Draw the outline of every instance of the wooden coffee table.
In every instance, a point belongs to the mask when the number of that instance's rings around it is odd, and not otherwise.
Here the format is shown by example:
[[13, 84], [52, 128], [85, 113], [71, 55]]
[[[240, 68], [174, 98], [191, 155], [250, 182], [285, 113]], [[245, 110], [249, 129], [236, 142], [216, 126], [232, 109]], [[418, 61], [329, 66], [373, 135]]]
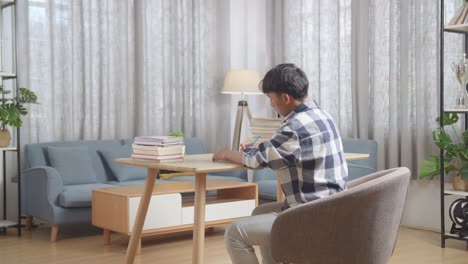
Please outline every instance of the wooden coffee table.
[[[154, 185], [148, 210], [142, 231], [141, 237], [189, 230], [193, 230], [194, 212], [194, 195], [189, 195], [195, 191], [195, 182], [172, 182]], [[110, 235], [111, 231], [131, 236], [136, 217], [137, 210], [144, 190], [144, 186], [126, 186], [120, 187], [94, 189], [92, 195], [92, 221], [93, 225], [103, 228], [105, 244], [110, 244]], [[206, 197], [205, 220], [205, 227], [213, 227], [227, 224], [240, 217], [249, 216], [258, 204], [258, 189], [256, 184], [218, 179], [207, 180], [206, 191], [217, 191]], [[141, 240], [137, 248], [141, 249]]]

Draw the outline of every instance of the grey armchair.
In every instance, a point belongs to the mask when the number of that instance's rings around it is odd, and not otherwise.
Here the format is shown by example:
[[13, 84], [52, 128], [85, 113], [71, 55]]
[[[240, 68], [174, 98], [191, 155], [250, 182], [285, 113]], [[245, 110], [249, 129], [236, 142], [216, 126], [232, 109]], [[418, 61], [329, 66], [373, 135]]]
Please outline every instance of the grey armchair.
[[[271, 234], [271, 246], [273, 258], [278, 262], [287, 263], [313, 263], [380, 264], [387, 263], [393, 251], [404, 206], [411, 172], [406, 168], [395, 168], [388, 170], [377, 172], [355, 180], [348, 183], [348, 190], [331, 196], [295, 207], [280, 213], [273, 224]], [[259, 214], [274, 211], [279, 211], [280, 203], [270, 203], [258, 207], [252, 214]]]

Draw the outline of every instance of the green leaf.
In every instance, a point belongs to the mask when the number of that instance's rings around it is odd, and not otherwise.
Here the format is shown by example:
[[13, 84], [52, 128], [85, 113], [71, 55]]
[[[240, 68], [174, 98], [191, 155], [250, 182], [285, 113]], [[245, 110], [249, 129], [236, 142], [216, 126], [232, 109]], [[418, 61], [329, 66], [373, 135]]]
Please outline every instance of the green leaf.
[[452, 140], [450, 136], [446, 133], [444, 129], [440, 128], [438, 128], [434, 130], [432, 134], [434, 143], [441, 149], [444, 149], [444, 151], [447, 147], [452, 145]]
[[184, 133], [182, 132], [172, 132], [168, 134], [168, 136], [183, 137], [184, 135]]
[[[443, 126], [451, 125], [457, 123], [459, 119], [459, 118], [457, 113], [444, 113], [444, 122]], [[440, 119], [438, 116], [436, 119], [436, 122], [440, 124]]]
[[28, 111], [27, 108], [23, 105], [31, 103], [37, 103], [37, 97], [35, 93], [26, 88], [19, 88], [19, 93], [17, 96], [9, 98], [5, 98], [5, 95], [10, 93], [11, 91], [5, 90], [3, 86], [0, 86], [0, 128], [4, 129], [8, 126], [17, 127], [21, 127], [22, 123], [21, 116], [27, 115]]
[[423, 163], [421, 167], [419, 169], [419, 173], [418, 178], [421, 179], [427, 177], [432, 180], [434, 176], [439, 175], [440, 173], [440, 158], [434, 155], [431, 155], [427, 160], [423, 160], [422, 163]]

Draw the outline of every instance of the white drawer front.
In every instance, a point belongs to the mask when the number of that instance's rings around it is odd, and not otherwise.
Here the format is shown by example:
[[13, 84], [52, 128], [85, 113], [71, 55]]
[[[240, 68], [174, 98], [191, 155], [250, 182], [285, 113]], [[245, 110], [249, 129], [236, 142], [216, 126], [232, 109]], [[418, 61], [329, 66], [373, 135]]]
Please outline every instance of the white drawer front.
[[[175, 194], [153, 195], [151, 198], [147, 214], [143, 228], [143, 230], [147, 230], [152, 229], [165, 227], [176, 226], [181, 224], [181, 217], [182, 199], [180, 193], [173, 193]], [[129, 231], [132, 232], [140, 200], [140, 197], [131, 197], [129, 200]]]
[[[252, 212], [255, 208], [255, 200], [245, 200], [232, 202], [212, 204], [206, 205], [205, 214], [205, 221], [213, 221], [234, 218], [242, 217], [246, 216], [250, 216]], [[182, 207], [182, 224], [194, 224], [194, 206], [190, 206], [188, 207]]]

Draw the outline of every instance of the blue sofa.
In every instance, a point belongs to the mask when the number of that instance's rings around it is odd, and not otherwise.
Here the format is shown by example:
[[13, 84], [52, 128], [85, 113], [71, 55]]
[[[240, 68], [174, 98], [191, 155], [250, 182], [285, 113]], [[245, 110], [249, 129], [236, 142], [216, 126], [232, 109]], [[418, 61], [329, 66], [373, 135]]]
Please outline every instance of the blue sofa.
[[[93, 189], [109, 187], [135, 185], [143, 185], [146, 177], [146, 169], [137, 167], [122, 165], [113, 162], [114, 158], [129, 157], [132, 150], [132, 140], [108, 140], [55, 142], [25, 145], [25, 170], [22, 176], [22, 202], [23, 213], [27, 215], [29, 220], [33, 217], [46, 221], [52, 225], [51, 241], [56, 241], [60, 224], [86, 222], [91, 222], [91, 195]], [[372, 157], [368, 160], [349, 162], [350, 179], [365, 175], [375, 171], [376, 142], [372, 141], [352, 140], [344, 140], [345, 151], [367, 153]], [[276, 177], [274, 171], [267, 169], [254, 171], [254, 180], [259, 186], [259, 197], [266, 199], [276, 200]], [[208, 179], [219, 178], [238, 181], [247, 181], [247, 170], [208, 174]], [[196, 138], [185, 138], [186, 154], [200, 154], [205, 153], [202, 142]], [[157, 179], [158, 184], [174, 181], [195, 180], [193, 176], [179, 176], [167, 180]]]

